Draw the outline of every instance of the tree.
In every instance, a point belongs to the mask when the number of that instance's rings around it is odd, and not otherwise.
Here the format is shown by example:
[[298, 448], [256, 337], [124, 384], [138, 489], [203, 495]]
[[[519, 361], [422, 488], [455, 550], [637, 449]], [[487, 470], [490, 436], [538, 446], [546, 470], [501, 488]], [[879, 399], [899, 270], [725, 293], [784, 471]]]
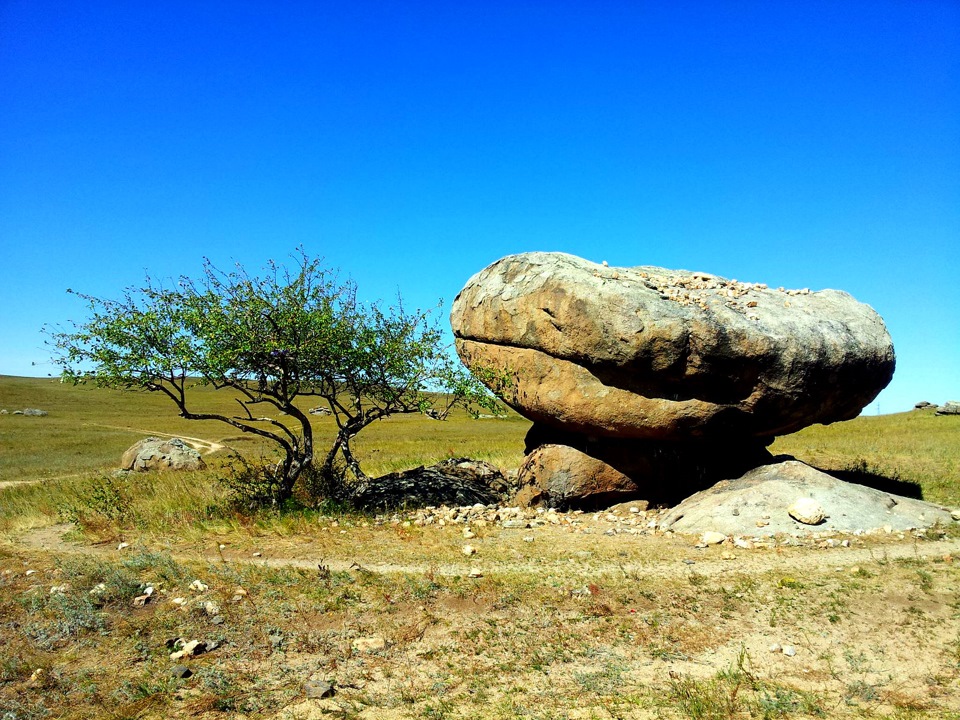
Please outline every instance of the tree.
[[[67, 330], [48, 330], [63, 377], [74, 382], [92, 382], [101, 387], [148, 390], [168, 395], [185, 419], [219, 421], [274, 442], [284, 453], [276, 472], [276, 501], [288, 499], [301, 472], [315, 464], [313, 429], [308, 415], [295, 402], [303, 396], [323, 400], [336, 422], [337, 434], [318, 469], [326, 480], [339, 485], [343, 478], [337, 467], [340, 459], [358, 480], [366, 477], [352, 451], [351, 440], [370, 423], [398, 413], [430, 412], [442, 418], [455, 405], [495, 408], [496, 401], [443, 346], [441, 330], [429, 311], [406, 311], [400, 301], [393, 307], [358, 302], [353, 281], [340, 282], [336, 274], [300, 250], [294, 272], [271, 261], [261, 277], [250, 276], [239, 264], [232, 272], [221, 271], [205, 258], [201, 279], [181, 278], [170, 287], [147, 278], [145, 287], [125, 289], [121, 300], [107, 300], [68, 290], [88, 303], [89, 318]], [[233, 416], [195, 410], [192, 389], [198, 384], [235, 393], [240, 412]]]

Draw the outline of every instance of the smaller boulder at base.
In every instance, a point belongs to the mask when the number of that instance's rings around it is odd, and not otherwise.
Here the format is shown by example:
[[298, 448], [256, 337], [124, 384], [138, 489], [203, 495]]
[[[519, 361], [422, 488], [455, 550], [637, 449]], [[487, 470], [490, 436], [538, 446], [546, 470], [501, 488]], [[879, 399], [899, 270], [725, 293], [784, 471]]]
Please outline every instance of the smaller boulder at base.
[[519, 503], [542, 501], [553, 507], [567, 508], [600, 507], [636, 497], [639, 490], [637, 484], [624, 474], [609, 464], [572, 447], [556, 444], [544, 444], [528, 454], [519, 470], [518, 482], [533, 489], [518, 494]]
[[121, 469], [143, 472], [154, 470], [198, 470], [206, 467], [199, 453], [179, 438], [164, 439], [155, 437], [149, 437], [137, 442], [124, 453], [121, 459]]

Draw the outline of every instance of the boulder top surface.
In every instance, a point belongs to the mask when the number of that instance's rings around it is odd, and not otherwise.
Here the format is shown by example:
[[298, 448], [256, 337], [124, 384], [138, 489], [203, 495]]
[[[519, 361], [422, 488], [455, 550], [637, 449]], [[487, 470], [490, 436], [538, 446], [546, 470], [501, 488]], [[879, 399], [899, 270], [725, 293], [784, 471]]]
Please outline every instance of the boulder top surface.
[[890, 382], [895, 364], [892, 342], [879, 314], [841, 290], [790, 290], [723, 278], [713, 274], [644, 266], [621, 268], [594, 263], [565, 253], [533, 252], [505, 257], [471, 277], [452, 305], [451, 319], [458, 350], [468, 367], [489, 369], [512, 380], [493, 388], [506, 402], [531, 419], [574, 431], [610, 436], [672, 439], [721, 434], [769, 436], [788, 433], [817, 422], [826, 423], [853, 418]]

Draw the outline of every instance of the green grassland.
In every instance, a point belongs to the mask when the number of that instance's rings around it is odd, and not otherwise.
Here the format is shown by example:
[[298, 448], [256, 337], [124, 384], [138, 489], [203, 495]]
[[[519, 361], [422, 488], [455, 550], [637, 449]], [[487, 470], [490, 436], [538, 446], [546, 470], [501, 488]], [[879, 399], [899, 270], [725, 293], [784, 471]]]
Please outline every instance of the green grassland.
[[[170, 400], [158, 393], [126, 392], [63, 384], [56, 380], [0, 376], [0, 407], [11, 411], [31, 406], [49, 411], [46, 417], [0, 415], [0, 482], [54, 478], [114, 468], [125, 448], [152, 432], [179, 434], [218, 442], [253, 458], [273, 454], [270, 445], [217, 421], [187, 421], [180, 418]], [[857, 470], [920, 486], [926, 500], [960, 506], [960, 416], [936, 416], [930, 410], [882, 416], [867, 416], [828, 426], [817, 425], [778, 439], [770, 450], [790, 455], [827, 470]], [[530, 423], [511, 412], [503, 419], [475, 420], [460, 409], [443, 423], [418, 415], [396, 416], [371, 426], [357, 437], [357, 454], [365, 470], [372, 475], [428, 464], [449, 457], [469, 457], [488, 461], [505, 469], [516, 468], [522, 457], [522, 439]], [[237, 409], [236, 400], [227, 393], [196, 388], [197, 407], [232, 415]], [[321, 448], [335, 434], [333, 418], [315, 416], [316, 447]], [[305, 410], [313, 405], [308, 397], [299, 404]]]
[[[173, 403], [161, 393], [109, 390], [86, 385], [74, 386], [54, 380], [0, 376], [0, 407], [11, 411], [31, 407], [48, 411], [48, 417], [0, 415], [0, 482], [59, 477], [115, 467], [124, 450], [149, 433], [177, 434], [221, 443], [253, 458], [274, 452], [269, 443], [218, 421], [188, 421], [179, 417]], [[502, 419], [475, 420], [463, 410], [455, 410], [446, 422], [437, 421], [418, 415], [397, 415], [366, 428], [356, 441], [356, 452], [366, 472], [376, 475], [451, 457], [470, 457], [506, 466], [518, 464], [522, 453], [522, 438], [530, 424], [512, 412]], [[193, 389], [197, 410], [233, 415], [240, 410], [233, 395], [206, 387]], [[335, 423], [331, 417], [314, 416], [313, 422], [317, 448], [323, 448], [335, 435]], [[315, 398], [303, 398], [298, 406], [305, 410], [316, 405]]]

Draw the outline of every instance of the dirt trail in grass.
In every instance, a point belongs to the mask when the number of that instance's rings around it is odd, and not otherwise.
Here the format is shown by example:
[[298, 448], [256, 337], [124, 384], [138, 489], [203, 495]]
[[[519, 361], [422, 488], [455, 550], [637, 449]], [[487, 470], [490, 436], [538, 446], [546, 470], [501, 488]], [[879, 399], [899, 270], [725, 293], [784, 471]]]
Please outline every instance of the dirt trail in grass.
[[83, 425], [141, 433], [148, 435], [171, 438], [179, 438], [202, 454], [206, 455], [226, 448], [226, 446], [218, 442], [195, 437], [186, 436], [181, 434], [174, 434], [136, 428], [95, 423], [85, 423]]
[[[620, 574], [630, 577], [677, 579], [695, 574], [710, 577], [757, 575], [777, 571], [797, 578], [806, 573], [845, 571], [861, 565], [882, 566], [896, 561], [938, 558], [960, 559], [960, 538], [935, 541], [881, 541], [847, 548], [789, 547], [774, 549], [737, 550], [734, 557], [724, 559], [719, 548], [694, 549], [695, 538], [684, 539], [647, 536], [626, 540], [622, 537], [609, 539], [610, 547], [601, 548], [593, 558], [577, 552], [580, 539], [566, 535], [570, 556], [539, 558], [535, 545], [529, 548], [527, 558], [495, 558], [493, 550], [500, 540], [504, 546], [514, 545], [513, 533], [506, 531], [499, 537], [488, 538], [488, 551], [468, 563], [408, 562], [384, 562], [365, 557], [363, 546], [317, 549], [312, 543], [288, 539], [278, 539], [262, 543], [266, 550], [259, 556], [229, 546], [218, 552], [192, 550], [188, 547], [146, 547], [168, 552], [179, 561], [246, 564], [277, 568], [296, 568], [315, 570], [320, 566], [335, 572], [454, 576], [465, 576], [474, 571], [491, 576], [500, 573], [589, 577]], [[29, 531], [12, 540], [11, 545], [24, 549], [70, 554], [78, 553], [117, 557], [136, 550], [135, 544], [118, 551], [117, 543], [84, 544], [65, 540], [64, 536], [74, 528], [71, 524], [59, 524]], [[604, 550], [630, 546], [625, 541], [652, 552], [649, 559], [631, 561], [602, 557]], [[542, 547], [554, 547], [565, 541], [549, 528], [541, 528], [545, 532], [536, 539]], [[277, 547], [272, 551], [266, 549], [272, 544]]]

